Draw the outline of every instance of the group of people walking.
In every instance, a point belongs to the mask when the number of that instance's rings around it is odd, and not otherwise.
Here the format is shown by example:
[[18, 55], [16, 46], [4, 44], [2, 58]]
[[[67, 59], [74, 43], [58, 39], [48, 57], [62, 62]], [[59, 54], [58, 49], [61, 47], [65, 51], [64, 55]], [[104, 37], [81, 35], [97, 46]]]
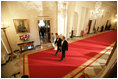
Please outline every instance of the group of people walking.
[[[59, 51], [62, 52], [62, 56], [60, 60], [60, 61], [64, 60], [62, 59], [65, 58], [65, 51], [68, 51], [68, 43], [65, 38], [66, 37], [62, 35], [61, 37], [57, 34], [59, 33], [55, 33], [55, 37], [54, 36], [52, 32], [51, 35], [51, 43], [53, 48], [58, 48], [55, 50], [57, 50], [55, 54], [56, 57]], [[56, 40], [55, 38], [56, 37]]]

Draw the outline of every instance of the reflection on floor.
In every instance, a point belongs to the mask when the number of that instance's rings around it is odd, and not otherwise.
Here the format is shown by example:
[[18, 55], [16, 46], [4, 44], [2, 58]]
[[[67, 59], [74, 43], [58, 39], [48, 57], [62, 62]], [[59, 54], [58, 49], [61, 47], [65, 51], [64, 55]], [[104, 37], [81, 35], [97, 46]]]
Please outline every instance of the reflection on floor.
[[[19, 52], [15, 53], [17, 54], [17, 56], [14, 60], [13, 58], [13, 61], [10, 61], [6, 64], [1, 66], [1, 77], [4, 78], [14, 78], [14, 76], [12, 76], [13, 74], [18, 73], [17, 75], [16, 74], [16, 78], [21, 78], [21, 77], [23, 74], [23, 55], [27, 53], [29, 53], [33, 51], [43, 50], [49, 48], [51, 48], [51, 44], [49, 43], [45, 44], [43, 44], [41, 48], [41, 46], [37, 47], [36, 46], [34, 50], [32, 50], [26, 51], [21, 54]], [[112, 49], [108, 51], [107, 52], [107, 53], [102, 56], [93, 63], [82, 72], [76, 75], [75, 77], [77, 78], [81, 76], [86, 73], [88, 73], [90, 77], [95, 77], [105, 66], [105, 64], [110, 54]], [[75, 37], [68, 39], [68, 42], [73, 42], [74, 41], [83, 39], [87, 37], [102, 33], [103, 32], [98, 32], [100, 33], [91, 34], [81, 37]], [[21, 72], [19, 73], [17, 72]]]

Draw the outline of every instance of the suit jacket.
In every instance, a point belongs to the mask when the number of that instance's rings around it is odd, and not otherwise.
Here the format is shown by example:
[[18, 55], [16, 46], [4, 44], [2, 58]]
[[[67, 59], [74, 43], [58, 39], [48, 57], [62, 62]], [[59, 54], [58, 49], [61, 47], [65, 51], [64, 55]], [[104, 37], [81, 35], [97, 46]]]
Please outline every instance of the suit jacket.
[[57, 42], [57, 46], [60, 47], [61, 45], [62, 39], [60, 38], [57, 39], [56, 37], [55, 45]]
[[64, 51], [68, 50], [68, 42], [65, 40], [64, 39], [62, 46], [62, 51]]

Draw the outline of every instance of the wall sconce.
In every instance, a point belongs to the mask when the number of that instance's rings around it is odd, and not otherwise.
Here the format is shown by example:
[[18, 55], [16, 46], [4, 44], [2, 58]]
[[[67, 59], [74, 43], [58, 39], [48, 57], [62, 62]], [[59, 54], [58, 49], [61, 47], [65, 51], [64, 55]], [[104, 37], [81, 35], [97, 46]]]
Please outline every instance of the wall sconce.
[[115, 19], [114, 22], [117, 22], [117, 19]]
[[117, 22], [117, 13], [115, 16], [116, 18], [115, 17], [114, 22]]

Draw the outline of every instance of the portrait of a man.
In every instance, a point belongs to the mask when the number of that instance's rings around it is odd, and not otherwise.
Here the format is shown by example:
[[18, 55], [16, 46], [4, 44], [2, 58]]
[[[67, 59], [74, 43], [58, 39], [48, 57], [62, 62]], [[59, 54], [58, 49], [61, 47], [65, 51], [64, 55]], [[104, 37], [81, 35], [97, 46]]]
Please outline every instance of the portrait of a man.
[[13, 19], [16, 30], [17, 33], [22, 33], [29, 32], [29, 28], [27, 19], [14, 19], [14, 21]]

